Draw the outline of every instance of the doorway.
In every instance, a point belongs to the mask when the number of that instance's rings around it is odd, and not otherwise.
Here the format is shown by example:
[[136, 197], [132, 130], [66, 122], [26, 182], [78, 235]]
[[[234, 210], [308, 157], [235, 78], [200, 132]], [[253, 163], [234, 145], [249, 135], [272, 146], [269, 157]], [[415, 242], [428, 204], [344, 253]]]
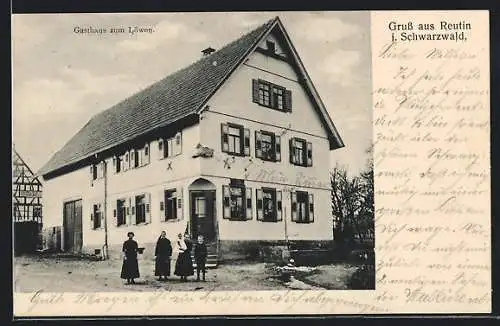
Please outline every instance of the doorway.
[[212, 242], [216, 240], [215, 215], [215, 190], [201, 190], [196, 191], [190, 191], [191, 207], [191, 237], [196, 241], [198, 235], [203, 235], [206, 242]]
[[82, 251], [83, 237], [82, 228], [82, 199], [78, 200], [70, 201], [64, 203], [63, 214], [63, 247], [64, 251], [68, 252], [79, 253]]

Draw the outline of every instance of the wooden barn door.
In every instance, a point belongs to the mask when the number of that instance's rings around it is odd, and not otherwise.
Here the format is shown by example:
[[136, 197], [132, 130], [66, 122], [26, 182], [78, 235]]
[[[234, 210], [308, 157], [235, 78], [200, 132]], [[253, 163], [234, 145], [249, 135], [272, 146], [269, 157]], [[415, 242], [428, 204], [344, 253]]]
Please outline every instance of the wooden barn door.
[[64, 203], [63, 221], [64, 237], [64, 251], [69, 252], [74, 252], [79, 253], [82, 249], [83, 238], [82, 229], [82, 200], [77, 200]]

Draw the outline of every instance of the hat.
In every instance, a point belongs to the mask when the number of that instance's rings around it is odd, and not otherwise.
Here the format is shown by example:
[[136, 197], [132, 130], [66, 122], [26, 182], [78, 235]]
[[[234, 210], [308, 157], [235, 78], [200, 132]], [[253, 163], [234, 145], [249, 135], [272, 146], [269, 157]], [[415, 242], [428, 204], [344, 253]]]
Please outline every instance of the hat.
[[127, 235], [128, 236], [133, 235], [131, 236], [135, 236], [136, 235], [132, 232], [128, 232]]

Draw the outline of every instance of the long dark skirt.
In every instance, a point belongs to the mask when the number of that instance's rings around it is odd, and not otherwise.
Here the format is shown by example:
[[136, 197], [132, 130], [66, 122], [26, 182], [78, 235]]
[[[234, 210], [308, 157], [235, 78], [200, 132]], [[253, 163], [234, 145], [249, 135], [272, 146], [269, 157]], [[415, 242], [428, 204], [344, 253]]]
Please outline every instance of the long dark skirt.
[[123, 261], [121, 272], [121, 278], [124, 279], [132, 279], [137, 278], [140, 276], [137, 258], [127, 258], [127, 259]]
[[155, 276], [170, 276], [171, 270], [171, 266], [170, 268], [171, 263], [169, 257], [158, 257], [156, 258], [155, 267]]
[[183, 253], [180, 253], [176, 262], [175, 268], [174, 275], [181, 276], [189, 276], [194, 275], [194, 271], [190, 253], [187, 251]]

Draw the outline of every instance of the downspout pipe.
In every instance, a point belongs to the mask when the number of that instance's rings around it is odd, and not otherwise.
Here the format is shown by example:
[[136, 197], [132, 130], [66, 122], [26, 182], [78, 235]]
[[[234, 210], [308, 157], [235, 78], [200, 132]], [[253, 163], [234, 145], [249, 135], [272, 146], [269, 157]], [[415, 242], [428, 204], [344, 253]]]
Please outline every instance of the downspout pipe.
[[107, 164], [106, 160], [103, 160], [103, 164], [104, 184], [104, 230], [105, 234], [104, 241], [103, 256], [103, 260], [109, 259], [108, 258], [108, 229], [107, 208], [107, 203], [108, 199], [107, 186], [108, 179], [107, 174]]

